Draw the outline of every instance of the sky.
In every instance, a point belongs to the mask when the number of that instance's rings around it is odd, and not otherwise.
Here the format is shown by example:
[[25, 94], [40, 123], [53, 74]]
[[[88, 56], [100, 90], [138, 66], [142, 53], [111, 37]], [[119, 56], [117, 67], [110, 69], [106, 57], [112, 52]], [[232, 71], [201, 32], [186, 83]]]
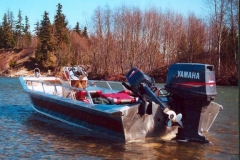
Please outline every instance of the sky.
[[[53, 22], [54, 16], [56, 13], [58, 3], [62, 4], [62, 12], [66, 17], [70, 28], [74, 28], [77, 22], [81, 23], [80, 24], [80, 28], [83, 28], [84, 26], [88, 26], [91, 21], [91, 17], [93, 16], [94, 11], [98, 6], [103, 8], [107, 6], [111, 9], [115, 9], [123, 5], [131, 7], [138, 7], [143, 10], [153, 7], [155, 7], [164, 11], [169, 10], [186, 15], [190, 13], [190, 12], [194, 12], [197, 16], [203, 16], [206, 11], [205, 10], [206, 5], [203, 0], [0, 0], [0, 21], [1, 23], [5, 12], [6, 13], [9, 11], [13, 12], [14, 20], [17, 20], [18, 11], [21, 10], [23, 18], [26, 16], [29, 18], [30, 30], [33, 31], [35, 27], [36, 22], [42, 20], [42, 16], [45, 10], [48, 12], [51, 23]], [[25, 20], [22, 22], [25, 23]]]

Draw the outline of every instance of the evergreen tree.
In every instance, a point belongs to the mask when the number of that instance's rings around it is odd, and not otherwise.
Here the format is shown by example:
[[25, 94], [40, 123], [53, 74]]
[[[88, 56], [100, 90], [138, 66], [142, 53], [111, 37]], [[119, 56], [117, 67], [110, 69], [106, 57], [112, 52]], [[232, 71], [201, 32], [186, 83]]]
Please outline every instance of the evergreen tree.
[[14, 37], [13, 32], [9, 23], [8, 22], [7, 14], [5, 13], [3, 18], [2, 27], [2, 44], [3, 48], [13, 48], [14, 46]]
[[30, 30], [29, 20], [27, 16], [25, 16], [25, 25], [23, 30], [24, 34], [24, 38], [25, 46], [30, 46], [31, 42], [31, 34], [29, 30]]
[[23, 43], [22, 45], [21, 40], [23, 35], [23, 31], [24, 27], [22, 22], [23, 20], [21, 10], [19, 10], [18, 15], [18, 20], [16, 22], [15, 32], [16, 38], [16, 48], [19, 48], [21, 46], [22, 48]]
[[67, 64], [68, 63], [71, 56], [70, 49], [70, 41], [69, 30], [67, 27], [68, 23], [65, 16], [62, 12], [62, 5], [59, 3], [57, 6], [57, 10], [56, 14], [54, 18], [54, 39], [56, 47], [55, 54], [57, 61], [57, 67], [60, 67]]
[[74, 30], [74, 31], [80, 35], [81, 35], [81, 31], [79, 26], [79, 22], [77, 22], [75, 27]]
[[54, 64], [51, 64], [50, 55], [53, 50], [52, 35], [51, 30], [52, 32], [52, 27], [51, 23], [49, 19], [48, 12], [45, 11], [43, 16], [43, 20], [41, 22], [38, 34], [39, 42], [38, 47], [37, 45], [36, 58], [37, 62], [44, 68], [52, 67], [50, 66]]
[[14, 30], [15, 25], [13, 12], [12, 12], [8, 10], [7, 14], [8, 22], [12, 31]]
[[28, 32], [30, 28], [29, 21], [28, 17], [26, 15], [25, 18], [25, 25], [23, 31], [24, 33]]
[[68, 21], [67, 23], [65, 15], [62, 12], [62, 5], [60, 3], [56, 6], [58, 7], [57, 12], [54, 18], [54, 26], [55, 30], [54, 37], [55, 35], [57, 45], [62, 44], [60, 43], [69, 44], [68, 27], [67, 29]]
[[38, 21], [34, 24], [35, 26], [35, 30], [34, 28], [35, 35], [39, 35], [40, 25], [39, 21]]
[[88, 38], [87, 27], [84, 27], [84, 29], [82, 33], [82, 37], [83, 36], [87, 38]]
[[4, 48], [3, 37], [3, 32], [4, 34], [3, 29], [3, 28], [0, 24], [0, 49], [3, 48]]

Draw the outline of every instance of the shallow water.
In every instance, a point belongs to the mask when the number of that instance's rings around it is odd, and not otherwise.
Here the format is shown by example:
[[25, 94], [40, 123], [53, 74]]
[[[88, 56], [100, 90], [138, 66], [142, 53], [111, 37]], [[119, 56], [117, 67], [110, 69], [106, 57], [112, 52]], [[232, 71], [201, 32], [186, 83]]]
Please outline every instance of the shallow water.
[[212, 142], [208, 144], [204, 144], [193, 142], [188, 143], [163, 140], [162, 139], [150, 138], [143, 141], [125, 142], [120, 142], [106, 136], [81, 128], [69, 126], [63, 123], [41, 115], [32, 110], [28, 96], [24, 93], [19, 81], [17, 78], [6, 78], [0, 77], [0, 147], [0, 159], [225, 159], [238, 159], [239, 155], [239, 143], [238, 103], [238, 87], [217, 87], [218, 95], [215, 101], [220, 104], [222, 104], [224, 108], [219, 114], [206, 136]]

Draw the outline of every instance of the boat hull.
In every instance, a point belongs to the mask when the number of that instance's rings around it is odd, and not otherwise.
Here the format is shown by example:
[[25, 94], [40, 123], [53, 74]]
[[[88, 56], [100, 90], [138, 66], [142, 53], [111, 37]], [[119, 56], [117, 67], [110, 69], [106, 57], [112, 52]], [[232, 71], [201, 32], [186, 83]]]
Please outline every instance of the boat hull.
[[[32, 93], [28, 92], [34, 108], [38, 112], [52, 118], [56, 119], [74, 126], [86, 128], [90, 130], [108, 135], [115, 138], [127, 141], [144, 139], [147, 137], [159, 137], [166, 136], [167, 132], [166, 121], [165, 117], [161, 111], [159, 105], [152, 104], [153, 114], [149, 115], [148, 114], [141, 116], [138, 113], [139, 104], [137, 103], [133, 105], [127, 106], [121, 106], [119, 105], [118, 109], [116, 108], [113, 109], [114, 106], [108, 105], [89, 106], [81, 102], [74, 101], [66, 99], [59, 98], [54, 96], [46, 96], [39, 93]], [[176, 127], [171, 127], [173, 131], [176, 130]]]

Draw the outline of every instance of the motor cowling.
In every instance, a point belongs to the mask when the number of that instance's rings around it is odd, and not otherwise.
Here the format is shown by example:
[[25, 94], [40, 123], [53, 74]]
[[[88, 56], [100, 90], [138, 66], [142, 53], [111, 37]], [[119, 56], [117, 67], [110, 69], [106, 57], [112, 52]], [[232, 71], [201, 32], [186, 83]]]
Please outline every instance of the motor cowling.
[[[211, 113], [213, 109], [212, 101], [217, 95], [216, 88], [215, 74], [213, 65], [196, 63], [175, 63], [170, 66], [168, 72], [165, 88], [170, 94], [168, 98], [169, 102], [168, 103], [171, 108], [177, 112], [181, 112], [183, 115], [182, 121], [183, 123], [183, 128], [178, 128], [178, 132], [176, 138], [180, 140], [191, 140], [205, 142], [209, 142], [202, 134], [202, 129], [201, 129], [203, 125], [208, 125], [206, 121], [212, 118], [206, 116], [213, 116], [219, 113]], [[210, 128], [210, 126], [205, 126], [205, 128]]]
[[128, 73], [126, 76], [127, 79], [131, 87], [134, 91], [134, 92], [139, 94], [142, 95], [146, 92], [142, 89], [142, 85], [143, 83], [147, 85], [151, 90], [155, 88], [155, 80], [151, 77], [147, 75], [137, 68], [133, 67]]
[[[130, 86], [129, 86], [125, 83], [122, 84], [126, 86], [126, 87], [139, 97], [141, 103], [138, 110], [138, 114], [142, 115], [141, 116], [145, 114], [152, 114], [151, 109], [151, 103], [149, 103], [150, 105], [147, 105], [146, 100], [150, 98], [155, 98], [155, 101], [158, 101], [157, 97], [152, 93], [155, 92], [151, 90], [155, 87], [155, 83], [154, 79], [150, 77], [137, 68], [134, 67], [127, 73], [126, 78]], [[146, 97], [147, 96], [149, 97]]]
[[166, 84], [165, 86], [166, 90], [181, 97], [185, 97], [187, 96], [200, 98], [204, 98], [208, 101], [209, 101], [213, 100], [216, 96], [217, 94], [216, 89], [216, 85], [214, 67], [213, 65], [196, 63], [176, 63], [171, 65], [170, 66], [168, 72]]

